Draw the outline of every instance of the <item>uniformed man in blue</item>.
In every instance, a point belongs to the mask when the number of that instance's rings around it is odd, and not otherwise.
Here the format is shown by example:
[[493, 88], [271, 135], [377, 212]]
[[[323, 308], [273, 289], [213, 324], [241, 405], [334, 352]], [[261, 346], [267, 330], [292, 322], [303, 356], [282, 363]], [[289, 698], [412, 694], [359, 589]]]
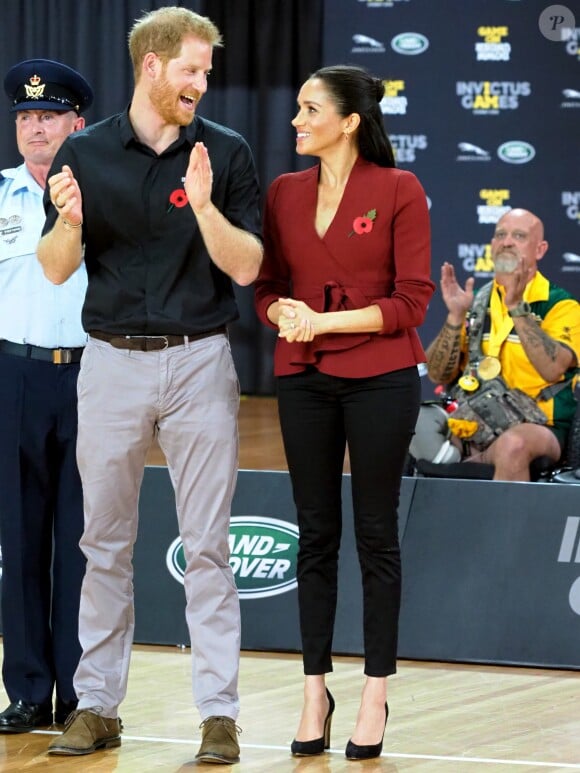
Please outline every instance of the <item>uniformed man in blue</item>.
[[66, 137], [86, 125], [80, 114], [93, 102], [92, 88], [79, 73], [59, 62], [35, 58], [13, 66], [3, 82], [15, 118], [17, 146], [24, 163], [0, 171], [0, 441], [0, 533], [3, 563], [2, 584], [3, 683], [11, 704], [0, 715], [0, 733], [22, 733], [57, 722], [62, 724], [78, 702], [73, 687], [73, 675], [81, 653], [78, 637], [78, 609], [85, 560], [78, 545], [83, 527], [82, 488], [76, 464], [77, 410], [76, 383], [86, 335], [81, 324], [81, 308], [85, 296], [87, 279], [84, 264], [60, 287], [47, 281], [35, 255], [44, 222], [43, 194], [52, 160]]

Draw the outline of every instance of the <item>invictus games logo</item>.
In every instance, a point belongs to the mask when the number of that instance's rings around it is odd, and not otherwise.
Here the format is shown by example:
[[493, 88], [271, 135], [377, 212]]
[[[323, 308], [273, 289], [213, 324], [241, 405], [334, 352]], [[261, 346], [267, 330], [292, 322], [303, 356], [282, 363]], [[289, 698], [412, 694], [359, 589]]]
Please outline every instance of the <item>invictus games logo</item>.
[[508, 26], [480, 26], [476, 33], [484, 40], [475, 44], [476, 59], [479, 61], [509, 61], [510, 58], [511, 46], [508, 42], [501, 40], [508, 35]]
[[351, 50], [352, 53], [385, 53], [385, 47], [383, 43], [373, 38], [363, 34], [353, 34], [352, 39], [354, 44]]
[[477, 206], [478, 223], [483, 224], [494, 224], [507, 212], [512, 208], [503, 204], [504, 200], [510, 198], [510, 191], [506, 189], [482, 189], [479, 193], [480, 198], [484, 200], [486, 204]]
[[[296, 562], [298, 546], [298, 527], [283, 520], [259, 516], [238, 516], [231, 518], [229, 540], [230, 562], [235, 578], [240, 599], [253, 599], [269, 597], [287, 592], [297, 587], [296, 574]], [[177, 538], [169, 547], [166, 556], [166, 564], [170, 573], [178, 582], [183, 583], [185, 568], [185, 558], [181, 539]]]
[[565, 43], [566, 52], [571, 56], [580, 58], [580, 28], [567, 28], [563, 33], [563, 40]]
[[393, 115], [397, 114], [406, 115], [408, 101], [406, 96], [398, 94], [405, 89], [405, 80], [384, 80], [384, 96], [380, 103], [380, 107], [383, 114]]
[[408, 134], [394, 134], [389, 136], [395, 152], [396, 162], [403, 163], [415, 162], [416, 158], [416, 150], [426, 150], [428, 146], [427, 136], [418, 134], [414, 135]]
[[461, 105], [464, 109], [469, 110], [475, 115], [496, 115], [505, 110], [514, 110], [518, 108], [520, 98], [529, 96], [531, 92], [531, 84], [526, 81], [517, 82], [513, 81], [456, 81], [456, 93], [460, 100]]
[[561, 201], [562, 205], [565, 209], [566, 216], [571, 220], [574, 221], [580, 225], [580, 191], [563, 191], [561, 195]]
[[422, 53], [428, 49], [429, 45], [429, 41], [427, 37], [419, 33], [411, 32], [397, 34], [391, 41], [391, 47], [396, 53], [406, 55], [417, 55]]
[[494, 268], [490, 244], [462, 243], [458, 244], [457, 255], [465, 272], [473, 275], [478, 278], [487, 278], [493, 275]]
[[514, 164], [524, 164], [532, 160], [536, 156], [535, 148], [529, 143], [522, 141], [513, 140], [505, 142], [498, 147], [497, 152], [498, 157], [504, 162]]

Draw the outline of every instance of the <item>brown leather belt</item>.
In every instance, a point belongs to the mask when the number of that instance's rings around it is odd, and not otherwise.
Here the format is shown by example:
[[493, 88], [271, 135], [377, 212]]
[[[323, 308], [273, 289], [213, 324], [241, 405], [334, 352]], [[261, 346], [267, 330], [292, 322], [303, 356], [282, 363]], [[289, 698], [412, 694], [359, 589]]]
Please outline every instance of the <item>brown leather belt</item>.
[[226, 326], [221, 326], [210, 331], [186, 335], [164, 335], [148, 336], [115, 334], [107, 333], [100, 331], [89, 331], [89, 335], [94, 338], [109, 343], [114, 347], [120, 349], [143, 351], [161, 351], [171, 347], [182, 345], [212, 336], [226, 333]]

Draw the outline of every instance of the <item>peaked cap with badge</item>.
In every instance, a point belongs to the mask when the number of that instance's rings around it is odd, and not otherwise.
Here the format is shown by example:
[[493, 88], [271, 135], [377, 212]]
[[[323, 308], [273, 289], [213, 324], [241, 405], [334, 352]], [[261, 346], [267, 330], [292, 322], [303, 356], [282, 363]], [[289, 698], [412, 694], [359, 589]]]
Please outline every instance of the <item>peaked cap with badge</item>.
[[86, 79], [73, 69], [59, 62], [45, 59], [29, 59], [14, 65], [8, 72], [4, 80], [4, 88], [12, 103], [10, 111], [31, 110], [75, 111], [79, 114], [89, 107], [93, 100], [93, 91]]

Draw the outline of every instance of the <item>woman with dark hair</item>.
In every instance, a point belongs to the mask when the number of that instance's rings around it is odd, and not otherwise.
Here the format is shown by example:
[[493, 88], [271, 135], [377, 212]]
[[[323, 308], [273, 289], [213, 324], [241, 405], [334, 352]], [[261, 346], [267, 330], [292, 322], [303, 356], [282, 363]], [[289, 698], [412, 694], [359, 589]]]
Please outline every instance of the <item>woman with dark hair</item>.
[[426, 359], [415, 328], [422, 323], [435, 284], [430, 279], [430, 225], [425, 194], [414, 174], [397, 169], [379, 105], [383, 95], [383, 82], [357, 67], [337, 66], [319, 69], [303, 84], [298, 96], [298, 112], [294, 120], [297, 153], [318, 157], [320, 162], [306, 171], [279, 176], [269, 187], [264, 220], [265, 258], [256, 286], [256, 309], [262, 321], [279, 332], [275, 353], [279, 413], [300, 531], [298, 563], [298, 592], [305, 681], [303, 711], [291, 752], [298, 757], [319, 754], [328, 748], [334, 701], [325, 684], [325, 674], [332, 671], [331, 650], [337, 595], [337, 571], [342, 522], [341, 487], [346, 444], [350, 455], [355, 533], [363, 586], [364, 671], [366, 678], [355, 728], [345, 750], [349, 760], [380, 756], [387, 715], [386, 680], [395, 672], [401, 576], [397, 513], [404, 460], [420, 407], [420, 384], [417, 365]]

